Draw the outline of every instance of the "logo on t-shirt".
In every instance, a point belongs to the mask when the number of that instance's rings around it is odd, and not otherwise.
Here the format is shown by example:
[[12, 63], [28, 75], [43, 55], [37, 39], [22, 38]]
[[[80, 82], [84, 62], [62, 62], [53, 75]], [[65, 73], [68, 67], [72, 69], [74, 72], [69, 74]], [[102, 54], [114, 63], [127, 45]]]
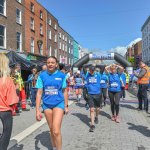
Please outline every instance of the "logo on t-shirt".
[[55, 80], [62, 80], [62, 78], [55, 78]]

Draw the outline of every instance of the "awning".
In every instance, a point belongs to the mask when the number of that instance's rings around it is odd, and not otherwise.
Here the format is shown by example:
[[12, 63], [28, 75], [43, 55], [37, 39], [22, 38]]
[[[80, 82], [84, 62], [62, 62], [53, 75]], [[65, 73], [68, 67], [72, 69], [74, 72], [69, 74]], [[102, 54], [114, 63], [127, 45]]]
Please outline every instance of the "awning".
[[8, 51], [6, 54], [7, 57], [9, 58], [10, 64], [9, 66], [12, 67], [16, 66], [14, 65], [18, 63], [21, 65], [21, 69], [24, 70], [31, 70], [34, 66], [38, 65], [37, 64], [31, 61], [29, 61], [15, 52], [16, 51]]

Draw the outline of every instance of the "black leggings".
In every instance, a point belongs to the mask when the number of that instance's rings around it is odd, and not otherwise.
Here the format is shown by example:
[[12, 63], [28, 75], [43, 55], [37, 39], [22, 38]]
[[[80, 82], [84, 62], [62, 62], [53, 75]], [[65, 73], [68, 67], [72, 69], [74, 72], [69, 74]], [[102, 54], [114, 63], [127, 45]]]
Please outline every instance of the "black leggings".
[[12, 131], [12, 123], [13, 125], [12, 112], [10, 111], [6, 111], [4, 112], [0, 112], [0, 121], [2, 121], [3, 127], [3, 132], [1, 136], [0, 134], [0, 150], [7, 150], [7, 148], [9, 144], [10, 139]]
[[101, 88], [102, 97], [105, 103], [107, 96], [107, 88]]
[[119, 108], [120, 96], [120, 92], [109, 92], [111, 91], [108, 92], [111, 104], [111, 107], [112, 115], [115, 115], [115, 113], [117, 117], [119, 113]]
[[87, 88], [84, 87], [83, 90], [83, 97], [86, 102], [87, 104], [88, 102], [88, 98], [87, 94], [88, 96]]

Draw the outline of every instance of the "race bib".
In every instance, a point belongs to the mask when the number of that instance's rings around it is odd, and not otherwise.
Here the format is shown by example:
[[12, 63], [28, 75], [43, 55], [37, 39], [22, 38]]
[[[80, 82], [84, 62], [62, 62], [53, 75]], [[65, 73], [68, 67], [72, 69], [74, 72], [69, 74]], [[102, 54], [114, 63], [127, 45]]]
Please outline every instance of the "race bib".
[[94, 77], [90, 78], [89, 79], [89, 83], [97, 83], [97, 79]]
[[101, 80], [100, 83], [102, 84], [106, 83], [105, 80]]
[[114, 82], [111, 84], [111, 87], [115, 88], [118, 87], [118, 83]]
[[57, 89], [53, 87], [47, 87], [45, 90], [45, 94], [48, 95], [58, 95], [58, 89]]

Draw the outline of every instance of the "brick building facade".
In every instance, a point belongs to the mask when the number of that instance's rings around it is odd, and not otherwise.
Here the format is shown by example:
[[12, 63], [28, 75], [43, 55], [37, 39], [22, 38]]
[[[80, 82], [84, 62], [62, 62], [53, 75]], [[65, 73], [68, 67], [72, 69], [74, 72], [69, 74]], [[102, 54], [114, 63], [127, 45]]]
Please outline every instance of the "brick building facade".
[[25, 0], [25, 51], [31, 53], [42, 55], [46, 56], [47, 42], [46, 26], [47, 18], [47, 12], [44, 7], [39, 4], [36, 0]]
[[142, 40], [134, 44], [130, 47], [127, 48], [126, 59], [128, 60], [132, 58], [134, 61], [134, 62], [133, 64], [136, 69], [138, 66], [139, 61], [142, 60]]
[[58, 39], [58, 43], [59, 41], [58, 46], [58, 56], [57, 54], [58, 58], [58, 59], [60, 63], [64, 63], [67, 64], [68, 62], [68, 51], [67, 53], [68, 50], [67, 45], [68, 37], [67, 39], [67, 34], [65, 30], [59, 26], [58, 29], [58, 37], [59, 35]]
[[24, 0], [2, 0], [0, 6], [1, 4], [0, 15], [0, 49], [3, 50], [16, 50], [20, 52], [21, 52], [24, 50], [25, 46], [25, 41], [24, 36], [25, 38], [24, 32], [25, 34], [24, 29], [25, 31], [24, 26], [25, 22], [24, 21], [24, 9], [23, 4], [24, 6]]
[[47, 11], [47, 54], [48, 56], [55, 55], [56, 55], [56, 54], [58, 50], [58, 21], [51, 13]]

